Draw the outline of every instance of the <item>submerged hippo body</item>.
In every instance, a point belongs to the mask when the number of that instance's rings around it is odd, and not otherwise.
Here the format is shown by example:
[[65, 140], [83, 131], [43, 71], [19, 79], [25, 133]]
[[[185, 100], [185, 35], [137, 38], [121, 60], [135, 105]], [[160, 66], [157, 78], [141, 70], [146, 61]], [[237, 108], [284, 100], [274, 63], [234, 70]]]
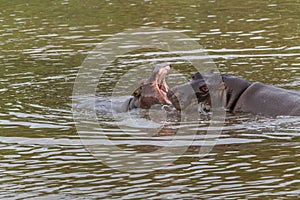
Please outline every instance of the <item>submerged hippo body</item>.
[[[169, 91], [168, 96], [172, 103], [178, 110], [183, 109], [194, 101], [191, 97], [190, 101], [184, 97], [184, 88], [188, 85], [193, 88], [194, 95], [197, 99], [197, 102], [211, 105], [212, 98], [217, 98], [228, 111], [233, 113], [244, 112], [263, 115], [266, 116], [278, 116], [283, 115], [300, 116], [300, 93], [283, 89], [257, 82], [252, 83], [238, 77], [225, 75], [220, 75], [213, 73], [209, 73], [202, 75], [198, 72], [197, 72], [189, 83], [178, 86], [173, 88]], [[222, 81], [217, 81], [219, 76]]]
[[165, 78], [171, 67], [167, 64], [159, 64], [161, 65], [157, 65], [151, 75], [148, 79], [141, 82], [140, 87], [135, 90], [130, 98], [125, 101], [121, 107], [120, 111], [127, 111], [136, 108], [143, 108], [147, 109], [156, 104], [171, 104], [167, 96], [167, 93], [169, 89], [168, 85], [166, 83]]

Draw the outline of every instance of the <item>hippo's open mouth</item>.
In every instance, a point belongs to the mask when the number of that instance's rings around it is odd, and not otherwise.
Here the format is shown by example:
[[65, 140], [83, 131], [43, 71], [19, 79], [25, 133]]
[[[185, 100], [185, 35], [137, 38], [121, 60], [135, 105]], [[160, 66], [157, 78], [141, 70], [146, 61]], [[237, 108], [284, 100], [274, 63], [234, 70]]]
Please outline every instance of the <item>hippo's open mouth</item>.
[[156, 93], [159, 100], [160, 100], [161, 104], [171, 104], [170, 100], [168, 99], [167, 94], [169, 90], [169, 86], [167, 84], [165, 80], [166, 76], [170, 70], [170, 65], [162, 65], [164, 66], [159, 66], [154, 70], [152, 75], [150, 78], [152, 85]]
[[168, 99], [167, 94], [169, 90], [169, 86], [167, 85], [165, 80], [166, 76], [170, 70], [170, 65], [166, 64], [159, 64], [161, 65], [157, 65], [151, 75], [148, 79], [143, 81], [138, 89], [134, 91], [133, 95], [135, 98], [135, 107], [146, 108], [150, 108], [152, 105], [157, 104], [162, 104], [166, 105], [167, 104], [171, 104], [170, 100]]

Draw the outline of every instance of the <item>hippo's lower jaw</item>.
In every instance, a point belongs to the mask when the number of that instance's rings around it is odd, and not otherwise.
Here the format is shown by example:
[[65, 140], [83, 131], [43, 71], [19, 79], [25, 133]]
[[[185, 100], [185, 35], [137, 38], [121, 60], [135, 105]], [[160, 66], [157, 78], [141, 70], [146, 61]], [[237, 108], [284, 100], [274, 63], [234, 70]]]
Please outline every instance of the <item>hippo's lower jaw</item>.
[[141, 94], [137, 97], [135, 99], [136, 102], [140, 104], [139, 105], [138, 107], [148, 109], [152, 106], [156, 104], [169, 105], [171, 105], [171, 103], [167, 96], [168, 89], [167, 91], [165, 87], [164, 86], [162, 90], [161, 88], [158, 84], [154, 83], [147, 83], [149, 84], [144, 84], [141, 89]]

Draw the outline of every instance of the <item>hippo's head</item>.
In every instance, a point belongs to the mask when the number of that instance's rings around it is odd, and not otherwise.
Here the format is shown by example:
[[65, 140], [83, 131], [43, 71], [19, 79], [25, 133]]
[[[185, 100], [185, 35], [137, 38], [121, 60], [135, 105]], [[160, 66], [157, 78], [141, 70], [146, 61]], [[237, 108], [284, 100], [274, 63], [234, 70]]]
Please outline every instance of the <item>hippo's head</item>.
[[166, 83], [165, 78], [170, 69], [170, 65], [166, 64], [161, 64], [156, 66], [153, 72], [149, 78], [141, 83], [140, 87], [134, 91], [132, 95], [134, 97], [129, 106], [129, 109], [134, 108], [150, 108], [152, 105], [157, 104], [171, 104], [167, 96], [169, 89], [168, 85]]
[[188, 83], [183, 84], [170, 89], [167, 95], [169, 99], [177, 110], [184, 110], [191, 106], [196, 104], [201, 103], [203, 108], [207, 108], [211, 106], [211, 97], [212, 93], [219, 95], [221, 90], [219, 90], [223, 84], [221, 76], [217, 74], [212, 72], [202, 75], [198, 71]]

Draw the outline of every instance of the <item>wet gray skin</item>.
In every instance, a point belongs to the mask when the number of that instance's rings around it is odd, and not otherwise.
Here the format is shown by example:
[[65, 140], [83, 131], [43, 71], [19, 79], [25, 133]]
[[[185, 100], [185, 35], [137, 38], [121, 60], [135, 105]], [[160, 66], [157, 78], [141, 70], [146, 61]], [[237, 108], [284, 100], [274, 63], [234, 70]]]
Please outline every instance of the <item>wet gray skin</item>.
[[203, 76], [198, 72], [197, 72], [188, 83], [183, 84], [175, 87], [170, 90], [169, 91], [167, 95], [169, 99], [177, 110], [184, 110], [193, 105], [197, 104], [201, 102], [204, 102], [208, 104], [210, 103], [210, 99], [208, 87]]
[[249, 113], [267, 116], [279, 116], [283, 115], [296, 116], [300, 116], [300, 93], [295, 91], [291, 91], [257, 82], [251, 83], [239, 77], [231, 76], [222, 74], [221, 76], [213, 72], [202, 75], [198, 71], [190, 82], [175, 87], [170, 90], [167, 95], [174, 106], [177, 110], [184, 110], [193, 105], [199, 103], [202, 105], [208, 105], [208, 107], [223, 107], [228, 111], [234, 113]]

